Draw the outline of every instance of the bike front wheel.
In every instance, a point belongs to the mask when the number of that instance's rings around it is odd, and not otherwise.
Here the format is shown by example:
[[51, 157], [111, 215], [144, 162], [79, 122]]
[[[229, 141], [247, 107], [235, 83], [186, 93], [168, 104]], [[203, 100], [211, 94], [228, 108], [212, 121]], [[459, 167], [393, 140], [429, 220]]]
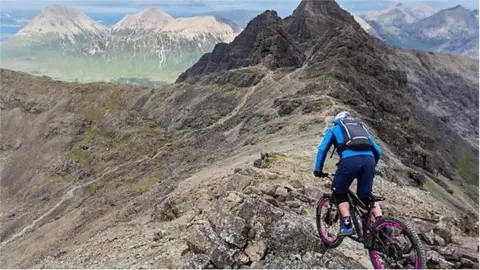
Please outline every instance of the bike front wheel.
[[387, 217], [383, 217], [375, 222], [373, 227], [376, 234], [374, 241], [373, 247], [369, 249], [369, 256], [373, 266], [376, 269], [390, 269], [394, 268], [401, 269], [426, 269], [425, 251], [418, 234], [414, 232], [406, 222], [398, 219]]
[[343, 237], [339, 237], [341, 222], [340, 214], [336, 205], [331, 200], [331, 195], [326, 194], [319, 199], [317, 203], [316, 210], [316, 225], [320, 238], [325, 246], [328, 248], [334, 248], [340, 245], [343, 241]]

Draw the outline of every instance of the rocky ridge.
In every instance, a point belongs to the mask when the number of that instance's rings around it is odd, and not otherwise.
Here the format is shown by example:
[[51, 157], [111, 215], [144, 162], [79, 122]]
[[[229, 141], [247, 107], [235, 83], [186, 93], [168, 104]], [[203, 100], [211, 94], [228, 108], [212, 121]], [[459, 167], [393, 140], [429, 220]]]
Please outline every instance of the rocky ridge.
[[[198, 63], [176, 84], [154, 88], [102, 83], [88, 84], [66, 83], [1, 69], [0, 111], [2, 122], [0, 157], [2, 161], [1, 228], [0, 263], [6, 267], [171, 268], [192, 267], [287, 268], [356, 268], [371, 267], [364, 247], [347, 240], [338, 249], [325, 251], [316, 235], [314, 224], [314, 204], [321, 194], [329, 190], [329, 182], [312, 177], [312, 164], [318, 142], [337, 111], [347, 109], [360, 116], [377, 136], [386, 156], [378, 165], [375, 192], [386, 197], [385, 214], [408, 219], [429, 245], [429, 264], [436, 267], [475, 267], [479, 258], [472, 255], [477, 247], [478, 227], [464, 215], [478, 218], [475, 186], [464, 179], [462, 168], [455, 167], [447, 157], [475, 150], [473, 126], [479, 108], [473, 102], [478, 84], [478, 63], [459, 57], [396, 50], [363, 32], [358, 24], [333, 2], [305, 0], [289, 19], [279, 21], [273, 12], [267, 12], [253, 21], [272, 24], [272, 37], [257, 33], [261, 25], [250, 24], [244, 31], [252, 35], [240, 35], [229, 45], [218, 45], [211, 55]], [[295, 35], [306, 39], [289, 45], [304, 60], [280, 67], [265, 64], [270, 57], [276, 63], [282, 54], [271, 41], [291, 40], [288, 32], [298, 25]], [[221, 49], [232, 52], [244, 46], [251, 48], [251, 42], [270, 50], [247, 55], [264, 59], [231, 59], [240, 66], [220, 65]], [[302, 27], [309, 21], [317, 21], [326, 27], [323, 32]], [[438, 161], [434, 150], [449, 152], [444, 164]], [[336, 159], [328, 160], [326, 170], [334, 171]], [[268, 158], [257, 160], [259, 152], [269, 152]], [[454, 257], [446, 255], [451, 248], [459, 248]], [[203, 72], [210, 64], [215, 67], [212, 72]], [[243, 67], [239, 63], [256, 63]], [[435, 127], [439, 134], [428, 131]]]

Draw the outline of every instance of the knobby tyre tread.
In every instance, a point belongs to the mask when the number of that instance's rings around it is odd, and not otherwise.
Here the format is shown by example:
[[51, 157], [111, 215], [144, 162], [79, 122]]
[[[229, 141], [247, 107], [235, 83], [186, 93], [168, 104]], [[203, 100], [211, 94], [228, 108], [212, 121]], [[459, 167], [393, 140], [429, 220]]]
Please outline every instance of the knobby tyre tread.
[[[402, 230], [405, 235], [406, 235], [413, 245], [416, 254], [416, 258], [418, 261], [418, 265], [416, 265], [415, 269], [427, 269], [426, 260], [426, 253], [418, 234], [414, 232], [414, 231], [410, 226], [407, 221], [401, 220], [396, 218], [388, 217], [383, 217], [376, 221], [373, 227], [376, 229], [383, 223], [390, 221], [391, 222], [397, 223], [401, 225], [403, 229]], [[376, 251], [372, 249], [369, 249], [369, 257], [374, 268], [377, 269], [384, 269], [380, 267], [379, 268], [379, 264], [376, 260], [374, 255]]]
[[[325, 247], [330, 248], [335, 248], [339, 246], [343, 241], [343, 237], [339, 237], [337, 234], [337, 236], [334, 240], [330, 241], [324, 236], [322, 236], [321, 225], [321, 223], [322, 209], [325, 203], [325, 202], [332, 203], [330, 200], [330, 195], [323, 195], [318, 201], [316, 207], [316, 223], [317, 233], [318, 233], [321, 240], [325, 246]], [[326, 208], [322, 210], [325, 212]]]

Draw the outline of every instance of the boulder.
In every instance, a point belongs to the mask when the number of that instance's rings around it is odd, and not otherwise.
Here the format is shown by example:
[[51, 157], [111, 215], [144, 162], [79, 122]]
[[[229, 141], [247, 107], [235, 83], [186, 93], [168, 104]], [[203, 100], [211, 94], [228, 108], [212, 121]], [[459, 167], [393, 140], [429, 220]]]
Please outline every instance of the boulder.
[[211, 255], [211, 260], [216, 267], [219, 268], [231, 268], [232, 266], [235, 262], [233, 258], [234, 253], [235, 254], [236, 250], [223, 246], [217, 246], [213, 251]]
[[434, 245], [434, 241], [435, 235], [431, 229], [430, 231], [429, 231], [425, 233], [421, 233], [420, 235], [423, 241], [429, 245]]
[[446, 218], [442, 218], [436, 225], [434, 229], [434, 233], [440, 237], [446, 242], [444, 243], [451, 243], [454, 230], [453, 224], [453, 220]]
[[241, 218], [237, 216], [231, 216], [226, 223], [222, 229], [221, 227], [220, 237], [226, 242], [234, 245], [239, 248], [243, 248], [246, 246], [249, 227], [245, 221]]

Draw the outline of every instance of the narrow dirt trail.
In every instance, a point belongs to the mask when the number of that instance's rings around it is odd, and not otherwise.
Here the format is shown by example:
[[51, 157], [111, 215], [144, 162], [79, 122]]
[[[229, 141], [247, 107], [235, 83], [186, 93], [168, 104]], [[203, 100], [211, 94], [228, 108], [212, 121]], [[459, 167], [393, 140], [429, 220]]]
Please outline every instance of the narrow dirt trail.
[[101, 176], [97, 178], [82, 184], [73, 187], [65, 193], [55, 205], [46, 212], [39, 217], [33, 220], [31, 224], [25, 227], [20, 231], [4, 241], [0, 243], [0, 250], [7, 244], [24, 235], [30, 230], [39, 222], [50, 215], [54, 211], [64, 203], [73, 197], [74, 192], [89, 185], [89, 184], [97, 182], [102, 179], [107, 175], [118, 170], [119, 169], [130, 164], [140, 163], [146, 160], [151, 160], [156, 158], [162, 152], [157, 152], [154, 156], [150, 157], [145, 157], [141, 159], [133, 161], [129, 161], [121, 164], [111, 169], [104, 172]]

